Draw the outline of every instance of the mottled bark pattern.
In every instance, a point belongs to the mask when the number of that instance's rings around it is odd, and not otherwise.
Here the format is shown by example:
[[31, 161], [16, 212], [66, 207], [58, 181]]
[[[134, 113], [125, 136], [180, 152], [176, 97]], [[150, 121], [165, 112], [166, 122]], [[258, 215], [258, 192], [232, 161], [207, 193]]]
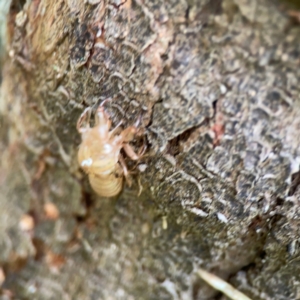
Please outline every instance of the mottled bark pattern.
[[[274, 1], [204, 0], [85, 0], [37, 0], [26, 2], [25, 6], [12, 5], [8, 30], [10, 35], [9, 56], [3, 70], [0, 109], [1, 118], [0, 215], [0, 263], [5, 272], [4, 293], [10, 291], [19, 299], [215, 299], [217, 293], [197, 278], [195, 271], [199, 266], [229, 281], [240, 290], [254, 299], [299, 299], [299, 203], [300, 123], [299, 44], [300, 28]], [[146, 154], [137, 167], [128, 160], [129, 168], [134, 169], [134, 187], [128, 188], [116, 199], [100, 199], [90, 188], [86, 177], [79, 169], [76, 157], [80, 139], [75, 123], [85, 107], [95, 107], [108, 98], [113, 100], [104, 104], [115, 126], [122, 119], [124, 127], [132, 125], [142, 115], [140, 126], [145, 129], [148, 146]], [[29, 214], [35, 222], [34, 229], [26, 230], [20, 224], [23, 214]], [[46, 208], [50, 202], [58, 208], [59, 216], [53, 217]], [[142, 141], [138, 139], [132, 145], [138, 147]], [[141, 186], [144, 192], [138, 196]]]

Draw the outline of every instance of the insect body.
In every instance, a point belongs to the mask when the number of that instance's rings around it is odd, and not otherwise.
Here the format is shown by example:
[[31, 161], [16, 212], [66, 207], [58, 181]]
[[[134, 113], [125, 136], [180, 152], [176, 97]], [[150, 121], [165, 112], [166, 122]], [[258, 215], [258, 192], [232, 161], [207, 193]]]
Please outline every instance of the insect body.
[[[95, 116], [95, 123], [94, 127], [90, 127], [90, 120], [91, 109], [87, 108], [80, 117], [77, 123], [77, 129], [82, 137], [82, 142], [80, 145], [78, 155], [78, 161], [82, 169], [88, 174], [90, 183], [95, 192], [99, 195], [105, 197], [112, 197], [116, 195], [121, 191], [123, 183], [123, 176], [124, 174], [129, 184], [128, 173], [124, 160], [120, 152], [122, 148], [129, 157], [134, 160], [138, 160], [140, 156], [136, 154], [128, 143], [134, 138], [138, 130], [136, 125], [128, 127], [120, 132], [120, 124], [111, 131], [111, 123], [109, 115], [105, 111], [103, 106], [99, 106]], [[87, 120], [87, 115], [89, 115]]]

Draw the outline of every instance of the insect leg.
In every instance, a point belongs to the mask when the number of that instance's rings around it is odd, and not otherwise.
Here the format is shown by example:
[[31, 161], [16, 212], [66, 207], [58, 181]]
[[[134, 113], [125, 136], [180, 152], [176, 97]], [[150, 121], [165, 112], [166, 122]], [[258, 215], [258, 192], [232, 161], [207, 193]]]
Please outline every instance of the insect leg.
[[112, 100], [111, 98], [108, 98], [104, 100], [100, 105], [101, 107], [104, 106], [105, 103], [109, 101], [113, 101]]
[[[77, 124], [76, 129], [77, 127], [78, 132], [82, 133], [86, 131], [87, 128], [90, 128], [89, 122], [90, 118], [91, 108], [89, 107], [87, 107], [80, 116], [77, 122]], [[86, 120], [87, 116], [87, 114], [89, 114], [88, 119], [87, 125], [86, 128], [83, 128], [82, 125]]]
[[120, 129], [121, 124], [122, 126], [123, 121], [121, 120], [114, 129], [112, 129], [109, 133], [110, 137], [113, 136], [115, 136], [118, 132]]
[[143, 137], [143, 144], [138, 153], [138, 156], [141, 157], [143, 156], [147, 148], [147, 145], [145, 135]]
[[136, 133], [137, 132], [137, 128], [135, 126], [131, 126], [125, 129], [120, 133], [120, 137], [123, 143], [124, 142], [129, 142], [133, 140]]
[[139, 160], [143, 155], [146, 149], [145, 143], [144, 146], [140, 149], [142, 149], [137, 155], [129, 144], [124, 144], [123, 147], [124, 150], [127, 155], [133, 160]]
[[131, 186], [132, 185], [132, 181], [130, 177], [129, 172], [127, 168], [126, 164], [122, 155], [120, 153], [119, 158], [119, 162], [121, 166], [122, 167], [126, 182], [127, 182], [128, 186]]

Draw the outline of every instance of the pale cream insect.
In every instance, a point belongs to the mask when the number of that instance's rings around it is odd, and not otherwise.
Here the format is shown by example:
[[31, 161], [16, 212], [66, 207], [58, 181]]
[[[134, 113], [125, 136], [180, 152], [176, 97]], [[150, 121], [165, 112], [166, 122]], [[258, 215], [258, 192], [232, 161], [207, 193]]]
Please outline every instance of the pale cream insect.
[[125, 129], [120, 132], [120, 123], [117, 127], [110, 131], [111, 125], [111, 121], [109, 116], [105, 111], [103, 106], [99, 106], [95, 115], [95, 123], [94, 127], [90, 127], [90, 120], [91, 108], [87, 108], [81, 115], [77, 123], [77, 129], [81, 135], [82, 139], [78, 153], [78, 161], [80, 166], [88, 175], [91, 186], [98, 195], [105, 197], [112, 197], [116, 195], [121, 191], [123, 183], [123, 176], [124, 174], [129, 184], [128, 172], [123, 158], [120, 152], [122, 148], [129, 157], [134, 160], [138, 160], [142, 154], [138, 155], [136, 154], [128, 143], [133, 140], [138, 130], [136, 124]]

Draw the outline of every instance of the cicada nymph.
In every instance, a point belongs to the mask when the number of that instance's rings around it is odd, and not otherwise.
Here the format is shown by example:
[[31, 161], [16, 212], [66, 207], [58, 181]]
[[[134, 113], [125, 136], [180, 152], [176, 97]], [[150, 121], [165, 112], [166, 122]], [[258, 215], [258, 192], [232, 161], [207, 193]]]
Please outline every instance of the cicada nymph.
[[140, 154], [136, 154], [129, 142], [133, 140], [138, 132], [138, 122], [135, 124], [120, 131], [121, 127], [121, 123], [111, 130], [111, 122], [110, 117], [103, 107], [104, 102], [98, 108], [95, 115], [95, 123], [93, 127], [90, 126], [91, 108], [86, 108], [78, 120], [77, 125], [77, 129], [81, 135], [82, 141], [79, 147], [78, 156], [78, 161], [80, 166], [89, 177], [89, 181], [93, 189], [99, 196], [108, 197], [116, 196], [122, 189], [124, 175], [130, 185], [128, 171], [124, 159], [120, 153], [121, 149], [133, 160], [138, 160], [143, 154], [145, 150], [145, 144]]

